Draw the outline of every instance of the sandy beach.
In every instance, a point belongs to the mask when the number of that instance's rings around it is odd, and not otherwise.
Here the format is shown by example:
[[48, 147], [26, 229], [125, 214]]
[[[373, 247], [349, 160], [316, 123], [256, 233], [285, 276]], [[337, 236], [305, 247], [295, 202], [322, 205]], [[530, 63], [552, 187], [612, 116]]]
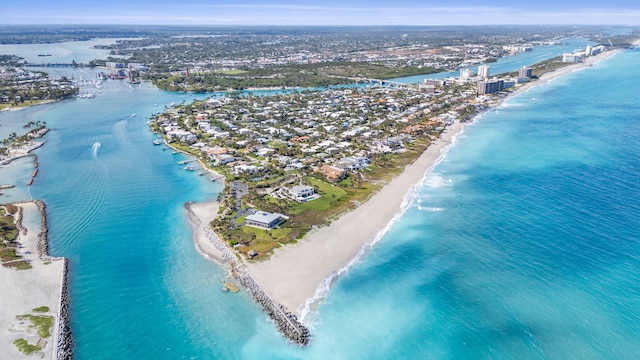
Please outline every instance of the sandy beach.
[[538, 80], [526, 83], [511, 93], [515, 95], [534, 86], [546, 83], [552, 80], [582, 68], [588, 67], [593, 65], [597, 62], [608, 58], [622, 51], [621, 49], [615, 49], [610, 51], [604, 52], [597, 55], [588, 57], [581, 63], [577, 63], [570, 65], [551, 71], [545, 73], [540, 76]]
[[[19, 352], [13, 342], [17, 339], [25, 339], [30, 344], [35, 344], [40, 340], [34, 329], [27, 328], [28, 322], [17, 320], [17, 316], [28, 314], [33, 315], [47, 315], [55, 317], [51, 332], [51, 336], [45, 339], [46, 343], [42, 350], [36, 353], [47, 359], [54, 359], [56, 355], [58, 321], [60, 311], [63, 268], [64, 264], [62, 260], [49, 261], [45, 262], [39, 258], [37, 249], [38, 235], [41, 230], [40, 213], [35, 203], [23, 203], [18, 205], [23, 208], [23, 225], [27, 230], [27, 234], [21, 233], [18, 239], [21, 245], [18, 253], [31, 263], [32, 269], [18, 271], [10, 268], [0, 267], [0, 283], [3, 287], [0, 301], [0, 359], [25, 359], [34, 358], [34, 353], [30, 357]], [[48, 311], [41, 313], [34, 312], [33, 309], [44, 306], [49, 307]]]
[[[355, 259], [362, 250], [381, 236], [393, 220], [401, 214], [407, 198], [429, 170], [435, 165], [445, 148], [463, 128], [463, 124], [455, 123], [444, 131], [440, 138], [431, 145], [415, 162], [410, 165], [399, 175], [361, 206], [334, 221], [328, 226], [316, 229], [308, 234], [299, 243], [276, 249], [275, 253], [269, 260], [257, 263], [247, 264], [250, 273], [270, 296], [291, 311], [295, 311], [304, 316], [312, 302], [324, 296], [334, 278], [344, 271], [346, 266]], [[544, 74], [537, 80], [524, 85], [512, 93], [512, 96], [528, 89], [594, 63], [615, 54], [616, 50], [588, 58], [585, 62], [567, 66]]]
[[[345, 214], [327, 226], [312, 230], [299, 243], [278, 248], [268, 260], [256, 263], [244, 262], [250, 274], [269, 296], [289, 310], [304, 316], [314, 304], [325, 296], [335, 278], [347, 270], [349, 266], [364, 251], [383, 235], [408, 204], [413, 191], [431, 168], [438, 162], [446, 148], [464, 128], [463, 124], [457, 122], [450, 126], [411, 164], [407, 166], [405, 170], [358, 208]], [[194, 237], [197, 249], [212, 260], [222, 263], [222, 255], [205, 233], [205, 226], [217, 215], [218, 205], [215, 201], [191, 204], [190, 222], [194, 227]], [[616, 54], [619, 50], [613, 50], [586, 59], [584, 63], [576, 63], [544, 74], [538, 79], [525, 84], [515, 90], [507, 97], [491, 105], [490, 109], [500, 105], [505, 100], [537, 85], [542, 84]], [[470, 123], [482, 114], [478, 114]]]
[[[440, 138], [433, 143], [415, 162], [406, 167], [404, 171], [358, 208], [342, 216], [327, 226], [313, 230], [299, 243], [277, 249], [272, 257], [267, 261], [247, 265], [252, 275], [270, 296], [291, 311], [301, 311], [307, 299], [311, 298], [320, 284], [355, 258], [365, 244], [372, 242], [402, 210], [406, 195], [424, 176], [426, 171], [434, 165], [441, 155], [442, 151], [462, 128], [461, 123], [456, 123], [444, 131]], [[362, 224], [367, 226], [354, 226], [354, 224]], [[321, 286], [319, 293], [324, 292]]]
[[193, 234], [197, 250], [208, 258], [221, 264], [223, 264], [223, 260], [222, 253], [215, 246], [205, 231], [209, 224], [217, 215], [219, 207], [219, 203], [214, 200], [213, 201], [193, 203], [190, 206], [191, 211], [188, 213], [189, 221], [193, 229]]

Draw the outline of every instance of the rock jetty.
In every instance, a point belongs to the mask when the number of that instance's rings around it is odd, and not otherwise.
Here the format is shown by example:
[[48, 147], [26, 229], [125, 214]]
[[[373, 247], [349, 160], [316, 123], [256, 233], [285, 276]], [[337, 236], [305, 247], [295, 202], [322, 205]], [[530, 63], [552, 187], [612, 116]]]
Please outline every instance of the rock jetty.
[[[304, 346], [308, 345], [310, 338], [310, 333], [308, 329], [298, 318], [295, 314], [288, 311], [280, 304], [274, 301], [260, 286], [249, 273], [246, 268], [236, 257], [232, 252], [213, 231], [209, 228], [208, 224], [200, 224], [204, 233], [214, 246], [221, 252], [223, 261], [225, 265], [229, 266], [232, 277], [242, 285], [254, 301], [260, 305], [282, 334], [286, 338], [297, 345]], [[195, 216], [191, 208], [191, 202], [187, 202], [185, 207], [191, 216]]]

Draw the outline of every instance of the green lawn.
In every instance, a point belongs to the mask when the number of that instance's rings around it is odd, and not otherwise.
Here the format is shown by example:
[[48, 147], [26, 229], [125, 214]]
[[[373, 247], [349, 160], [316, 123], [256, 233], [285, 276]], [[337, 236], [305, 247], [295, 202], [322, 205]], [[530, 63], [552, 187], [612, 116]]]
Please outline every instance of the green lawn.
[[235, 69], [231, 69], [229, 70], [220, 71], [220, 73], [227, 75], [238, 75], [243, 74], [248, 72], [244, 70]]
[[[242, 242], [247, 245], [239, 247], [240, 252], [246, 253], [250, 250], [254, 250], [259, 254], [256, 259], [262, 259], [281, 244], [293, 242], [300, 238], [314, 226], [321, 226], [330, 223], [332, 219], [366, 201], [394, 177], [403, 171], [405, 166], [413, 162], [420, 153], [428, 146], [428, 142], [416, 142], [409, 145], [406, 152], [399, 154], [392, 154], [386, 155], [379, 165], [372, 165], [362, 170], [362, 175], [351, 175], [344, 181], [336, 185], [312, 176], [305, 177], [305, 183], [316, 188], [321, 198], [302, 203], [267, 196], [257, 199], [253, 199], [255, 206], [262, 210], [267, 210], [272, 205], [286, 209], [282, 211], [291, 218], [278, 228], [267, 231], [246, 226], [239, 227], [235, 230], [227, 231], [220, 229], [226, 239], [232, 243]], [[238, 223], [244, 222], [244, 218], [239, 218]]]
[[307, 177], [307, 183], [311, 186], [317, 187], [318, 192], [321, 196], [320, 198], [302, 203], [296, 203], [291, 211], [291, 215], [297, 215], [307, 211], [324, 211], [329, 209], [333, 205], [338, 202], [347, 195], [347, 192], [339, 187], [318, 179]]

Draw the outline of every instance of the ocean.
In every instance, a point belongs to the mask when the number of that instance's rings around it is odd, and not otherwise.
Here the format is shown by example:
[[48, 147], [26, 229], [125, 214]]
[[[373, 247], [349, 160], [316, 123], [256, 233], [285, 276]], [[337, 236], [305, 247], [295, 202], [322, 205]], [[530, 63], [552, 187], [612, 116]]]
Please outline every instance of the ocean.
[[[44, 120], [52, 129], [38, 153], [40, 173], [29, 190], [23, 185], [31, 171], [26, 158], [0, 170], [0, 183], [18, 181], [18, 188], [7, 190], [2, 201], [33, 197], [48, 204], [51, 254], [71, 259], [71, 307], [76, 359], [499, 359], [636, 358], [640, 350], [640, 161], [640, 74], [634, 65], [640, 63], [640, 49], [629, 51], [520, 94], [470, 124], [416, 190], [405, 213], [357, 264], [337, 280], [324, 302], [308, 318], [314, 336], [309, 347], [301, 349], [283, 339], [257, 305], [244, 294], [222, 293], [220, 281], [226, 272], [196, 251], [183, 207], [184, 201], [213, 199], [221, 186], [185, 170], [175, 163], [184, 157], [154, 145], [146, 124], [148, 118], [173, 102], [189, 101], [198, 97], [163, 92], [148, 84], [132, 85], [116, 81], [105, 82], [102, 93], [93, 99], [77, 99], [0, 114], [0, 136], [22, 122]], [[93, 76], [90, 70], [82, 70], [85, 78]]]

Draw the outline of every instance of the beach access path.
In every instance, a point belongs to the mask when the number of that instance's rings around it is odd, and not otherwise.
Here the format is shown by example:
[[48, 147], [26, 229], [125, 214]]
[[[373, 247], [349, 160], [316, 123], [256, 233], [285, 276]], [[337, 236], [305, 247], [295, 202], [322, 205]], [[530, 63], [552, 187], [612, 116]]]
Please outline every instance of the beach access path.
[[[43, 355], [35, 357], [47, 359], [56, 359], [57, 336], [63, 281], [64, 260], [41, 261], [38, 252], [38, 235], [41, 231], [41, 215], [35, 203], [21, 203], [17, 205], [23, 208], [23, 215], [22, 224], [27, 230], [26, 234], [20, 233], [18, 240], [22, 246], [17, 253], [30, 263], [33, 268], [26, 270], [17, 270], [10, 268], [0, 267], [0, 283], [2, 287], [2, 296], [0, 296], [0, 350], [0, 360], [33, 359], [35, 354], [26, 355], [18, 351], [13, 342], [17, 339], [24, 339], [33, 345], [38, 342], [39, 338], [34, 329], [28, 329], [28, 322], [17, 320], [17, 316], [28, 314], [33, 315], [48, 315], [54, 317], [53, 325], [50, 337], [46, 339], [46, 344], [42, 350], [36, 353]], [[48, 311], [39, 313], [32, 310], [44, 306], [49, 307]]]

